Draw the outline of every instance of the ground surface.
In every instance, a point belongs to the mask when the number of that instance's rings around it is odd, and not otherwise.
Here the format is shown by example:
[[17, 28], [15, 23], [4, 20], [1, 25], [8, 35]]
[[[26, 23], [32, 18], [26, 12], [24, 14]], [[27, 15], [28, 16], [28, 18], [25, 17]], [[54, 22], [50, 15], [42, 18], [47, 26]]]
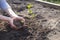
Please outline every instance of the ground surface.
[[[27, 27], [24, 27], [19, 30], [14, 30], [10, 28], [10, 25], [8, 25], [4, 22], [0, 22], [0, 40], [60, 40], [60, 17], [59, 19], [60, 15], [60, 10], [56, 9], [57, 8], [47, 7], [45, 6], [36, 2], [30, 1], [26, 1], [14, 0], [10, 0], [8, 1], [14, 11], [17, 15], [24, 15], [26, 20], [25, 25], [26, 23]], [[33, 6], [31, 9], [35, 15], [38, 15], [33, 18], [26, 18], [26, 16], [31, 17], [27, 14], [30, 14], [28, 12], [28, 8], [27, 10], [26, 6], [27, 4], [31, 3]], [[5, 12], [0, 11], [3, 13], [5, 13]], [[6, 15], [7, 14], [5, 14], [5, 15]]]

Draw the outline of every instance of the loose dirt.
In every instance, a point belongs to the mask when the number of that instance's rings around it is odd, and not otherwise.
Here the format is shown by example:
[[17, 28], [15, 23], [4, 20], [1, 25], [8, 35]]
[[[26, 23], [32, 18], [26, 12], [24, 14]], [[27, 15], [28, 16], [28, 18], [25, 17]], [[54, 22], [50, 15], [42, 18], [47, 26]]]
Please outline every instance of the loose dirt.
[[[60, 15], [60, 10], [56, 8], [50, 7], [48, 7], [37, 2], [31, 1], [29, 1], [25, 0], [27, 1], [22, 0], [24, 1], [20, 0], [7, 0], [8, 2], [11, 6], [14, 11], [17, 15], [22, 16], [26, 19], [25, 24], [26, 25], [28, 26], [26, 27], [24, 27], [19, 23], [20, 24], [22, 28], [18, 30], [14, 30], [10, 28], [10, 25], [9, 25], [4, 22], [0, 22], [1, 26], [0, 24], [0, 30], [1, 28], [0, 33], [0, 40], [60, 40], [60, 36], [59, 38], [60, 32], [60, 24], [59, 26], [60, 22], [60, 17], [59, 19]], [[28, 5], [30, 2], [33, 6], [31, 9], [36, 16], [34, 18], [30, 15], [29, 14], [28, 9], [26, 7], [27, 3]], [[6, 13], [2, 11], [0, 11], [3, 13]], [[4, 14], [5, 16], [8, 14]]]

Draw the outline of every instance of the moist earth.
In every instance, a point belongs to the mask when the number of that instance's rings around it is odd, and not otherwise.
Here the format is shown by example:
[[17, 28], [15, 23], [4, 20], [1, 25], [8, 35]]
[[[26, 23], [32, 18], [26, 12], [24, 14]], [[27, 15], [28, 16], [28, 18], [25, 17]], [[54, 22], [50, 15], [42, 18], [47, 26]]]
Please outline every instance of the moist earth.
[[[25, 20], [25, 25], [27, 25], [27, 27], [23, 26], [22, 24], [17, 21], [17, 22], [15, 23], [19, 25], [16, 25], [22, 27], [18, 30], [15, 30], [9, 27], [11, 26], [5, 22], [1, 20], [0, 21], [0, 40], [60, 40], [60, 9], [55, 8], [43, 5], [38, 2], [37, 2], [30, 0], [7, 0], [8, 2], [9, 3], [16, 14], [25, 18], [26, 22]], [[34, 15], [35, 14], [37, 16], [32, 17], [32, 15], [29, 15], [28, 9], [25, 7], [29, 4], [32, 4], [33, 6], [31, 9]], [[8, 14], [4, 12], [0, 9], [0, 13], [1, 13], [5, 16], [10, 16]]]

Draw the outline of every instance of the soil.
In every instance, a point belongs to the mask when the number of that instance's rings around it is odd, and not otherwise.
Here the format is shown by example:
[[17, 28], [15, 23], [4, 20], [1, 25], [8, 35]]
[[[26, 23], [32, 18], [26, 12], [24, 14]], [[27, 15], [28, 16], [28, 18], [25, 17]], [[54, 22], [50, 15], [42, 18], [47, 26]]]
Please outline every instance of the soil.
[[17, 28], [18, 29], [22, 28], [24, 24], [25, 23], [21, 22], [21, 20], [14, 20], [13, 24], [14, 22], [14, 24]]
[[[23, 0], [7, 0], [8, 2], [9, 3], [16, 14], [25, 18], [26, 19], [25, 24], [26, 26], [27, 24], [27, 27], [23, 26], [21, 22], [20, 24], [19, 20], [18, 23], [16, 20], [15, 25], [18, 24], [17, 26], [19, 27], [17, 28], [22, 27], [18, 30], [13, 30], [11, 27], [10, 29], [10, 25], [3, 21], [0, 21], [0, 40], [60, 40], [60, 19], [59, 21], [60, 17], [59, 19], [60, 15], [60, 9], [55, 8], [51, 7], [48, 7], [37, 2], [31, 1], [33, 0], [27, 0], [29, 1], [25, 0], [21, 1]], [[28, 5], [30, 3], [34, 6], [30, 9], [34, 12], [32, 13], [36, 15], [35, 17], [32, 17], [32, 15], [29, 15], [28, 9], [26, 7], [27, 3]], [[3, 13], [3, 15], [7, 16], [7, 14], [1, 10], [1, 13]], [[4, 13], [5, 13], [5, 14], [4, 15]]]

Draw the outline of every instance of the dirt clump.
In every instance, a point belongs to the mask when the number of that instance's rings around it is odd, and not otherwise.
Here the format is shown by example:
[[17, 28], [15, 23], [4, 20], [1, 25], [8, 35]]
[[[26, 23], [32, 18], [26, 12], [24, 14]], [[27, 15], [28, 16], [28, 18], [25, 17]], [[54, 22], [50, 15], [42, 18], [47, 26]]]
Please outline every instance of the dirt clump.
[[14, 20], [14, 22], [13, 22], [15, 26], [19, 29], [23, 27], [24, 23], [19, 20]]

